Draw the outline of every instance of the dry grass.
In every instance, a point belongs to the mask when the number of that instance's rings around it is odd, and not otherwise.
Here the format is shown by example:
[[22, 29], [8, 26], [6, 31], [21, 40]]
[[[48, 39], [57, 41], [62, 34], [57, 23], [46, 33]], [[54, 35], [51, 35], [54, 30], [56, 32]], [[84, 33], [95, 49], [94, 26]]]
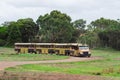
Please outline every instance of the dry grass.
[[18, 73], [13, 72], [15, 73], [11, 72], [0, 72], [0, 80], [119, 80], [116, 78], [117, 79], [113, 78], [115, 79], [106, 77], [94, 76], [82, 75], [78, 75], [66, 74], [52, 73], [34, 73], [28, 72], [20, 73], [16, 72]]

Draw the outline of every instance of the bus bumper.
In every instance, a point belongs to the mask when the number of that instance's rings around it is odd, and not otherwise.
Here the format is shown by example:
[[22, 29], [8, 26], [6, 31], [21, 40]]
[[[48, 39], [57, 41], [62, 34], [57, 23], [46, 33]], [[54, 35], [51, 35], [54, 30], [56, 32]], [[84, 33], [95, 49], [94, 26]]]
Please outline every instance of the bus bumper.
[[92, 55], [90, 54], [80, 54], [80, 57], [90, 57]]

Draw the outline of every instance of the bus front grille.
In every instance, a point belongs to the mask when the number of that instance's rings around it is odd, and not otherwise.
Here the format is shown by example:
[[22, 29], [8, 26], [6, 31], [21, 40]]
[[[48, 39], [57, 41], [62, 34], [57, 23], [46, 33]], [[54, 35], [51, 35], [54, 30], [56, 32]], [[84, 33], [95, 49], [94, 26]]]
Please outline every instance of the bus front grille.
[[84, 55], [88, 55], [88, 52], [83, 52]]

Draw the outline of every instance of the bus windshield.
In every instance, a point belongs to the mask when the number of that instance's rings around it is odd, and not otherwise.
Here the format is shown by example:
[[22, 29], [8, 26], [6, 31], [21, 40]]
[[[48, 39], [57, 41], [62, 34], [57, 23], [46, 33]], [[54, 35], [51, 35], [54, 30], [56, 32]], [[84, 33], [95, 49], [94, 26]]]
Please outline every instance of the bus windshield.
[[90, 48], [87, 46], [79, 46], [79, 49], [82, 50], [88, 50]]

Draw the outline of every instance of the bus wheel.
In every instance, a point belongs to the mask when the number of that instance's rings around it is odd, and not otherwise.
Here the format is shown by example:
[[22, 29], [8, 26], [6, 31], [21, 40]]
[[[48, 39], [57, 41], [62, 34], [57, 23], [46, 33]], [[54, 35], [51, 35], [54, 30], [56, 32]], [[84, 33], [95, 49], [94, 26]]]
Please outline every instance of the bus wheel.
[[91, 57], [91, 54], [89, 54], [88, 57]]

